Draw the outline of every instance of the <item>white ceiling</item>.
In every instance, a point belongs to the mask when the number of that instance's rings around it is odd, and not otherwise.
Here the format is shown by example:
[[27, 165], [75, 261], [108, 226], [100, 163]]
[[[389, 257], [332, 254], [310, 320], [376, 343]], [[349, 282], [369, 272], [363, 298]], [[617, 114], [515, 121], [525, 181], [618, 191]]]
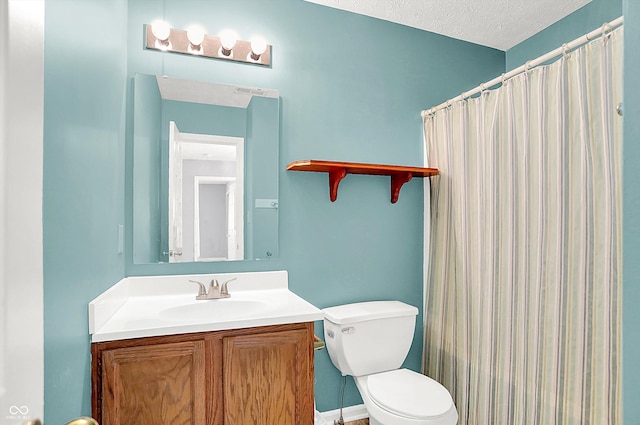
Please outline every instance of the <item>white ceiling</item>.
[[590, 2], [592, 0], [305, 0], [310, 2], [394, 22], [458, 39], [506, 51]]

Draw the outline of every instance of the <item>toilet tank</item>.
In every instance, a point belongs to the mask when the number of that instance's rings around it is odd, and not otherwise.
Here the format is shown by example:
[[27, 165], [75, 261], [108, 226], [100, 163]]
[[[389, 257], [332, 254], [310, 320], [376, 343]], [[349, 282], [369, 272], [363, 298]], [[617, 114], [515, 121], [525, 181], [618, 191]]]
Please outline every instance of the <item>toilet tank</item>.
[[361, 376], [400, 368], [410, 349], [414, 334], [416, 317], [418, 311], [416, 307], [397, 301], [374, 301], [336, 306], [324, 309], [324, 333], [327, 350], [334, 365], [340, 370], [343, 375]]

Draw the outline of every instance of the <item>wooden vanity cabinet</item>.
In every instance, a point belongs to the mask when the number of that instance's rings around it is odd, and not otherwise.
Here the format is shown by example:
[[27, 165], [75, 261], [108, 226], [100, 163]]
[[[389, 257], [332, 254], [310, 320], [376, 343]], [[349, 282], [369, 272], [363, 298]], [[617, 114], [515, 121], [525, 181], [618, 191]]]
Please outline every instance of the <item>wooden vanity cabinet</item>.
[[313, 323], [298, 323], [262, 327], [92, 343], [92, 415], [103, 425], [188, 425], [313, 425]]

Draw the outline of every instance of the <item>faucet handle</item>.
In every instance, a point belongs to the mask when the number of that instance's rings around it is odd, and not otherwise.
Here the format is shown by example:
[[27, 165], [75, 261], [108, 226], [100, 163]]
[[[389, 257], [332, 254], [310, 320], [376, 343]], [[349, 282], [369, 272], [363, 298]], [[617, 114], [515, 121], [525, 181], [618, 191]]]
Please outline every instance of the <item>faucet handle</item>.
[[221, 289], [221, 296], [225, 297], [229, 297], [230, 295], [228, 291], [228, 283], [232, 281], [237, 280], [237, 276], [233, 278], [228, 280], [223, 283]]
[[193, 280], [189, 280], [189, 282], [195, 283], [199, 285], [199, 290], [196, 299], [202, 299], [202, 298], [207, 296], [207, 292], [206, 288], [204, 284], [198, 281]]

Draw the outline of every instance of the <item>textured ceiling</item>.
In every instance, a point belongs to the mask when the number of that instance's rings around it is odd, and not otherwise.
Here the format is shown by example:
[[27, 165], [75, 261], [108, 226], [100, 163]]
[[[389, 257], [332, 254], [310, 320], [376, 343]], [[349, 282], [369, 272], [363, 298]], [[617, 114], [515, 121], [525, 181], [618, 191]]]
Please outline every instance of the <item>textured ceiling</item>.
[[583, 6], [592, 0], [305, 0], [310, 2], [369, 16], [405, 25], [505, 51], [516, 45]]

